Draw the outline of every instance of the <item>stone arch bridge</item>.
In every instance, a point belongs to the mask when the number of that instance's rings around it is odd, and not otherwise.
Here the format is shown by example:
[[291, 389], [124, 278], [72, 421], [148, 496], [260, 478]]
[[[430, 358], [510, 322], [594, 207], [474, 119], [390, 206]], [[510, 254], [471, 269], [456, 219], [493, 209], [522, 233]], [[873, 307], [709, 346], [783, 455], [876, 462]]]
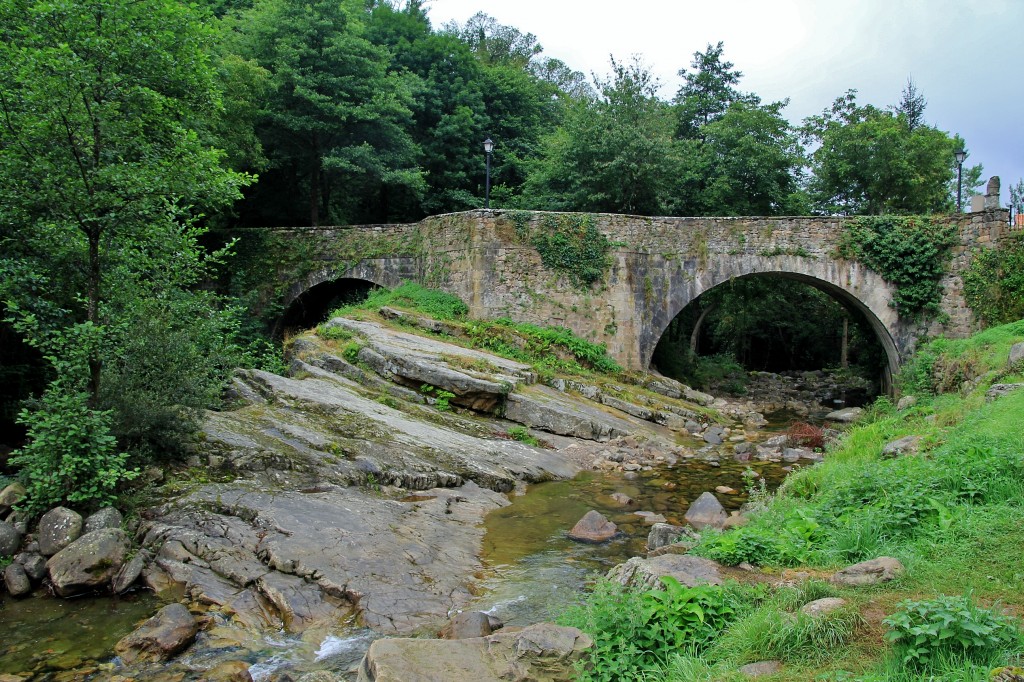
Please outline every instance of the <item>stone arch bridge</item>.
[[[445, 290], [466, 301], [474, 318], [508, 317], [521, 321], [567, 326], [584, 338], [607, 345], [609, 353], [628, 369], [647, 369], [659, 339], [675, 316], [701, 294], [736, 277], [767, 275], [796, 279], [820, 289], [867, 318], [886, 353], [890, 372], [898, 370], [901, 360], [923, 335], [965, 336], [976, 326], [964, 299], [960, 275], [976, 246], [997, 246], [1009, 230], [1005, 209], [934, 218], [955, 225], [960, 237], [943, 283], [942, 314], [936, 318], [914, 321], [901, 318], [890, 304], [895, 286], [863, 264], [835, 256], [847, 217], [690, 218], [481, 210], [430, 217], [416, 224], [339, 227], [254, 229], [234, 231], [239, 243], [233, 286], [250, 294], [257, 310], [270, 319], [320, 286], [347, 277], [390, 288], [408, 280]], [[545, 267], [535, 243], [536, 235], [563, 218], [593, 226], [611, 242], [602, 279], [586, 289], [575, 285], [565, 273]]]

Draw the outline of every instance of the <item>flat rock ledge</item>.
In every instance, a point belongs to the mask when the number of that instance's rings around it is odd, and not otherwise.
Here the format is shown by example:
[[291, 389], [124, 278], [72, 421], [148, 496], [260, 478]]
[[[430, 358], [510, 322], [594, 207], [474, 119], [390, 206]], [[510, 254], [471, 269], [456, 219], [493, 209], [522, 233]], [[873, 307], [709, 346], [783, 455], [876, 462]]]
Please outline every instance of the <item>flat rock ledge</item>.
[[507, 682], [511, 681], [568, 682], [576, 678], [574, 666], [594, 644], [589, 636], [575, 628], [563, 627], [541, 622], [515, 632], [504, 631], [485, 637], [454, 640], [393, 638], [374, 640], [359, 668], [357, 682]]

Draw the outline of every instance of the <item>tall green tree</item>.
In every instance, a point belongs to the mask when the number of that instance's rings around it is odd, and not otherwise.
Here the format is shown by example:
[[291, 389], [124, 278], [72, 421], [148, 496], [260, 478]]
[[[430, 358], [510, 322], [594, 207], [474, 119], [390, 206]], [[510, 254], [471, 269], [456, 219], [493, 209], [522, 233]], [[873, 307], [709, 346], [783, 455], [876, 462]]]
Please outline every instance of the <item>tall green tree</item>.
[[701, 137], [701, 128], [723, 115], [734, 102], [758, 103], [756, 96], [741, 92], [735, 88], [742, 76], [742, 72], [735, 70], [733, 63], [722, 59], [725, 44], [721, 40], [715, 45], [708, 44], [705, 52], [695, 51], [690, 71], [681, 68], [677, 74], [684, 80], [674, 99], [678, 115], [678, 136], [684, 138]]
[[[855, 90], [850, 90], [821, 115], [806, 118], [802, 131], [806, 142], [815, 148], [810, 157], [811, 178], [808, 187], [816, 209], [821, 212], [850, 214], [925, 213], [948, 211], [954, 206], [955, 196], [950, 193], [951, 183], [955, 183], [954, 150], [964, 146], [961, 139], [919, 122], [913, 125], [904, 111], [888, 111], [869, 105], [858, 105]], [[922, 110], [905, 102], [914, 118], [918, 119]]]
[[[132, 428], [140, 440], [208, 403], [226, 372], [226, 320], [213, 297], [190, 289], [207, 271], [209, 260], [198, 245], [200, 212], [232, 202], [248, 179], [223, 167], [221, 153], [203, 144], [195, 124], [215, 116], [220, 104], [207, 54], [211, 33], [192, 9], [171, 0], [13, 0], [0, 5], [0, 272], [0, 294], [17, 329], [52, 364], [55, 376], [38, 410], [23, 414], [33, 442], [46, 446], [26, 460], [44, 477], [56, 475], [81, 446], [81, 433], [73, 432], [75, 419], [89, 420], [97, 455], [92, 474], [112, 452], [106, 429], [127, 437]], [[54, 487], [52, 480], [37, 482], [49, 495], [68, 494], [67, 486], [88, 485], [81, 470]], [[110, 478], [89, 483], [109, 493]], [[154, 403], [160, 414], [144, 414], [143, 403]], [[153, 358], [173, 356], [177, 363], [152, 363]]]

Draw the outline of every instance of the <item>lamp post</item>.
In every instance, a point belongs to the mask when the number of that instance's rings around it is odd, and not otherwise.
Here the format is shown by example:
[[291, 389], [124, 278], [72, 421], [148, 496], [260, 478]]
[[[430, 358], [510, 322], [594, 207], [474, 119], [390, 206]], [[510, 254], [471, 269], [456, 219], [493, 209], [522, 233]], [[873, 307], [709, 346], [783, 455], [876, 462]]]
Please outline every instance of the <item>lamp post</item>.
[[956, 161], [958, 170], [957, 174], [958, 180], [957, 205], [957, 212], [962, 213], [962, 167], [967, 155], [966, 151], [962, 149], [959, 149], [954, 152], [954, 156]]
[[488, 138], [483, 142], [486, 158], [486, 173], [485, 196], [485, 208], [489, 209], [490, 176], [491, 160], [494, 144], [490, 138]]

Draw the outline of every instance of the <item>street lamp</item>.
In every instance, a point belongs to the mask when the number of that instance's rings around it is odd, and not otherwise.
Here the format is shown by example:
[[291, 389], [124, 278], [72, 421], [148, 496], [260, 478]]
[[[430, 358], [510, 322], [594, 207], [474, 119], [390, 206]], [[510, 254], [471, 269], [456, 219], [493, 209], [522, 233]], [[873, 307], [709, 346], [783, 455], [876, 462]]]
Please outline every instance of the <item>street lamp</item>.
[[966, 151], [962, 149], [959, 149], [954, 152], [954, 156], [957, 164], [958, 170], [957, 174], [958, 178], [957, 207], [957, 212], [961, 214], [962, 192], [962, 167], [967, 155]]
[[491, 160], [494, 144], [490, 138], [488, 138], [483, 142], [486, 158], [486, 173], [485, 196], [485, 208], [489, 209], [490, 176]]

